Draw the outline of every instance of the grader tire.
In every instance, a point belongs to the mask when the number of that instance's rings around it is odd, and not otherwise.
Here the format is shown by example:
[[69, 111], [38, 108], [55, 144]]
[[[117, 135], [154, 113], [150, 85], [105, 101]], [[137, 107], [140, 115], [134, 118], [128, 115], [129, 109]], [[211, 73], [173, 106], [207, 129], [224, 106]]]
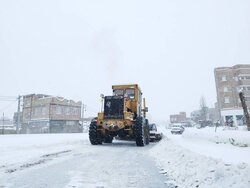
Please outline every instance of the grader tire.
[[144, 127], [142, 122], [142, 118], [138, 118], [138, 120], [136, 122], [134, 132], [135, 130], [135, 135], [136, 145], [139, 146], [145, 146], [146, 142], [145, 133]]
[[99, 135], [98, 135], [96, 122], [94, 121], [92, 121], [90, 125], [89, 132], [89, 139], [91, 144], [94, 145], [102, 144], [102, 141]]
[[146, 145], [148, 145], [150, 141], [149, 129], [146, 127], [144, 133], [145, 131], [146, 136], [145, 134], [146, 140]]
[[150, 142], [150, 134], [148, 121], [146, 118], [146, 126], [144, 126], [144, 132], [146, 140], [146, 144], [147, 146]]

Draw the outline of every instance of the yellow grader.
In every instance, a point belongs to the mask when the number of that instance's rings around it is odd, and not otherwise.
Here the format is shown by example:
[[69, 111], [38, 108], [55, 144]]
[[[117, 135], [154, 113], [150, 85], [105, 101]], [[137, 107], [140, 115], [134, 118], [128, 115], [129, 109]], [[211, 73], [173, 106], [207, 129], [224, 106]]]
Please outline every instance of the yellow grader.
[[149, 124], [146, 118], [146, 113], [148, 110], [145, 103], [145, 97], [142, 102], [142, 92], [137, 84], [132, 84], [130, 85], [116, 85], [112, 86], [113, 92], [112, 96], [102, 96], [102, 109], [97, 118], [94, 118], [91, 122], [89, 130], [89, 140], [92, 145], [98, 145], [104, 143], [112, 143], [114, 137], [124, 140], [134, 140], [137, 146], [144, 146], [149, 144]]

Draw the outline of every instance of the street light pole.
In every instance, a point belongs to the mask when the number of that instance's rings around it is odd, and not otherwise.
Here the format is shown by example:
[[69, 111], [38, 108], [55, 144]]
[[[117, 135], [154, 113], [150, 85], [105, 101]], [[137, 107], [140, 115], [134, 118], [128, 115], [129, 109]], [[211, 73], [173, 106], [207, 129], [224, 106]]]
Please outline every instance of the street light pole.
[[17, 117], [17, 122], [16, 133], [19, 134], [20, 120], [20, 105], [21, 101], [21, 97], [19, 94], [18, 99], [18, 110], [17, 114], [18, 112]]

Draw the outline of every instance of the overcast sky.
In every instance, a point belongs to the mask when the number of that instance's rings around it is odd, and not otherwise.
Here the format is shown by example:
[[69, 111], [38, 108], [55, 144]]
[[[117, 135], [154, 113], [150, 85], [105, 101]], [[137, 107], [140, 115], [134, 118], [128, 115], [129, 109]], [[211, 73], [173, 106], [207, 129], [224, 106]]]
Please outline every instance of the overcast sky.
[[[110, 95], [112, 84], [122, 84], [135, 83], [139, 84], [147, 101], [150, 117], [154, 120], [168, 120], [170, 114], [176, 114], [182, 111], [186, 111], [189, 117], [191, 111], [199, 109], [200, 98], [204, 96], [209, 107], [213, 107], [216, 100], [216, 94], [214, 74], [214, 67], [231, 66], [238, 64], [250, 64], [250, 0], [244, 0], [144, 0], [88, 0], [43, 0], [39, 1], [31, 0], [0, 0], [0, 96], [14, 96], [35, 93], [40, 93], [60, 96], [77, 101], [82, 99], [87, 106], [86, 115], [95, 115], [100, 109], [100, 94]], [[17, 103], [0, 101], [0, 113], [10, 114], [16, 107]]]

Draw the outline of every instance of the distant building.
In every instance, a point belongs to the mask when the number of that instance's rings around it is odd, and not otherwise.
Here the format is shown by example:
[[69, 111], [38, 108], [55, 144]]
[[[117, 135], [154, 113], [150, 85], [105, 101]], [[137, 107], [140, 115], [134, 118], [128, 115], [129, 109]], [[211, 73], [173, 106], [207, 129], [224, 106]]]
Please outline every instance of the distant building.
[[201, 114], [200, 110], [194, 110], [196, 111], [192, 111], [190, 114], [191, 121], [192, 120], [196, 122], [198, 122], [201, 118], [200, 119], [201, 115]]
[[21, 120], [22, 128], [21, 133], [61, 133], [78, 132], [82, 132], [82, 127], [79, 122], [81, 117], [81, 108], [82, 102], [73, 102], [75, 101], [65, 99], [61, 97], [54, 97], [49, 95], [39, 94], [33, 94], [29, 95], [23, 96], [23, 103], [22, 116]]
[[181, 112], [178, 114], [170, 115], [170, 122], [173, 123], [179, 123], [186, 122], [188, 120], [186, 116], [186, 112]]
[[246, 102], [248, 107], [250, 107], [250, 64], [241, 64], [230, 67], [219, 67], [214, 69], [215, 80], [216, 86], [217, 95], [218, 109], [219, 109], [222, 122], [223, 123], [230, 126], [234, 125], [238, 126], [243, 124], [243, 111], [240, 99], [238, 93], [239, 89], [242, 89], [246, 97]]
[[[219, 116], [218, 112], [216, 107], [214, 108], [208, 108], [206, 118], [206, 120], [210, 120], [215, 123], [216, 122], [220, 119]], [[190, 114], [190, 116], [191, 120], [192, 120], [197, 123], [199, 122], [197, 121], [204, 120], [202, 117], [201, 112], [201, 110], [194, 110], [196, 111], [192, 111]]]
[[16, 132], [16, 128], [13, 124], [13, 121], [7, 117], [2, 116], [1, 118], [0, 116], [0, 134], [15, 134]]

